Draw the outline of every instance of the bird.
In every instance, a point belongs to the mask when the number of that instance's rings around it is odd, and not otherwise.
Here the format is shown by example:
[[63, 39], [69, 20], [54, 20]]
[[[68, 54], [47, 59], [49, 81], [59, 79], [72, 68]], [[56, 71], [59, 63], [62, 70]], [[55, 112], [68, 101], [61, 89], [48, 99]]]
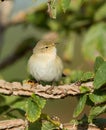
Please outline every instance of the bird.
[[39, 41], [38, 42], [33, 49], [33, 53], [29, 59], [28, 62], [28, 68], [29, 72], [35, 80], [39, 82], [40, 81], [50, 82], [59, 81], [62, 75], [63, 69], [63, 64], [61, 59], [57, 54], [56, 43], [53, 42], [53, 40], [45, 39], [43, 39]]

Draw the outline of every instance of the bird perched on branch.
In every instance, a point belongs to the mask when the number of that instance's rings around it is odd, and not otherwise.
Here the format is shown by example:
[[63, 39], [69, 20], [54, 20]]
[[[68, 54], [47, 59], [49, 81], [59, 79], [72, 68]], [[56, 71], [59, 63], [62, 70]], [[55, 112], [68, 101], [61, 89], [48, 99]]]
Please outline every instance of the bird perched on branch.
[[36, 45], [33, 50], [33, 53], [28, 62], [28, 68], [31, 75], [38, 81], [45, 81], [49, 82], [53, 81], [57, 81], [61, 78], [63, 69], [63, 65], [61, 60], [59, 56], [57, 56], [57, 54], [55, 44], [53, 41], [45, 39], [46, 40], [40, 40]]

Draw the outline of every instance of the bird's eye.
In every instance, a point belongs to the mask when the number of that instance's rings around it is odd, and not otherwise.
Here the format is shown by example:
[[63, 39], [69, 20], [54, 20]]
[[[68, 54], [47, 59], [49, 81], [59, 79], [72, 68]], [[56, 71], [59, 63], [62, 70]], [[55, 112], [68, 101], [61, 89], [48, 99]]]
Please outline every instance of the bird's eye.
[[48, 48], [48, 46], [44, 47], [47, 48]]

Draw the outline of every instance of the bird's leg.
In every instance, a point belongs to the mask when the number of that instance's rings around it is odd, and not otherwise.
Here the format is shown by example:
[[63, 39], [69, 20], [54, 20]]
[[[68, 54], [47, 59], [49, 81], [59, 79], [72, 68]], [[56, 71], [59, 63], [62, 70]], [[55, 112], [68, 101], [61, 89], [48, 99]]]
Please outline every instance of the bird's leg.
[[54, 81], [54, 79], [51, 84], [51, 86], [58, 86], [59, 82], [58, 81]]
[[58, 82], [57, 82], [53, 80], [51, 83], [51, 87], [46, 90], [48, 91], [45, 91], [49, 94], [52, 94], [53, 91], [51, 91], [55, 88], [54, 87], [58, 85]]

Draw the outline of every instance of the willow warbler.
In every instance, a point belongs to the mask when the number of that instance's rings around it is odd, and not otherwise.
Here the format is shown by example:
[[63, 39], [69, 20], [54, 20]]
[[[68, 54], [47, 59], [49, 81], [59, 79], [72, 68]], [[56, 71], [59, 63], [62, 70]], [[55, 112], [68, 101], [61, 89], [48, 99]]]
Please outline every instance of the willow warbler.
[[53, 41], [45, 39], [46, 40], [40, 40], [36, 45], [33, 50], [33, 54], [32, 55], [29, 59], [28, 64], [29, 73], [38, 81], [45, 81], [49, 82], [53, 81], [57, 81], [61, 78], [63, 69], [63, 64], [60, 58], [57, 54], [56, 47], [55, 48], [55, 43]]

